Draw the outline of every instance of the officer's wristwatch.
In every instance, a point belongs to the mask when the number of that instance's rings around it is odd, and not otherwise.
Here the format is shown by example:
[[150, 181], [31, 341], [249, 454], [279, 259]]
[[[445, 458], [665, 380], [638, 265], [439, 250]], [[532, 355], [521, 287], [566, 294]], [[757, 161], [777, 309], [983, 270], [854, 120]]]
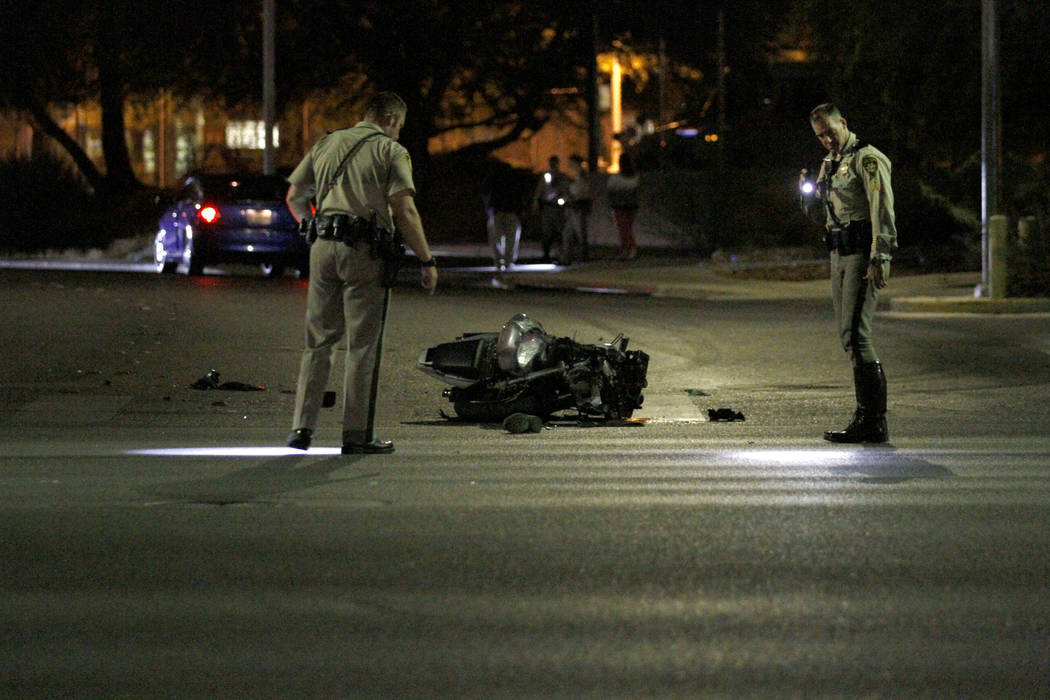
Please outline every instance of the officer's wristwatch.
[[437, 267], [437, 262], [435, 257], [431, 256], [429, 260], [425, 261], [420, 261], [420, 267]]

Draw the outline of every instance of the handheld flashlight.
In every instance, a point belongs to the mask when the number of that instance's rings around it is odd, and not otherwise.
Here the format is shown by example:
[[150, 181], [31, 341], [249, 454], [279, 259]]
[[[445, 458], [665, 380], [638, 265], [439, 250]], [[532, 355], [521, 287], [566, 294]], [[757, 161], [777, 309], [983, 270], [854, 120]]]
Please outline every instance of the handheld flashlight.
[[816, 188], [814, 183], [807, 178], [809, 170], [803, 167], [800, 174], [799, 186], [802, 194], [807, 195], [813, 194]]

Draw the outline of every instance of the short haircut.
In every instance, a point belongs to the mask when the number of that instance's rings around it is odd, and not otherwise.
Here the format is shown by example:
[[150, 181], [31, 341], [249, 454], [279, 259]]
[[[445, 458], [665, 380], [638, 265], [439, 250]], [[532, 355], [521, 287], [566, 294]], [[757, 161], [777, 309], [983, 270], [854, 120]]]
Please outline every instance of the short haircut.
[[820, 120], [841, 119], [842, 115], [838, 107], [834, 103], [828, 102], [816, 106], [810, 113], [810, 121], [815, 122]]
[[390, 114], [406, 115], [407, 111], [407, 106], [403, 99], [395, 93], [386, 91], [375, 94], [368, 102], [365, 109], [365, 118], [378, 118]]

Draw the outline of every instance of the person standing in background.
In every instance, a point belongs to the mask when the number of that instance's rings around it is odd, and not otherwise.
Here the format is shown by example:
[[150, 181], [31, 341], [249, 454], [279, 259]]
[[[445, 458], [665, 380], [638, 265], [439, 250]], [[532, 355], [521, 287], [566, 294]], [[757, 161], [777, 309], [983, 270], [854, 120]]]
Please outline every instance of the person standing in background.
[[607, 184], [607, 191], [614, 222], [620, 242], [619, 260], [634, 260], [637, 256], [637, 246], [633, 229], [639, 207], [638, 192], [639, 178], [634, 169], [633, 159], [626, 153], [620, 156], [619, 172], [610, 175]]
[[497, 163], [486, 182], [485, 202], [488, 240], [496, 269], [501, 272], [517, 264], [522, 226], [521, 223], [522, 193], [515, 185], [514, 174], [510, 167], [502, 163]]
[[533, 197], [533, 213], [538, 212], [540, 220], [540, 235], [543, 254], [543, 262], [549, 262], [551, 258], [551, 249], [556, 241], [560, 240], [565, 222], [565, 208], [568, 196], [568, 179], [564, 173], [560, 171], [560, 159], [555, 154], [549, 158], [549, 169], [541, 175]]

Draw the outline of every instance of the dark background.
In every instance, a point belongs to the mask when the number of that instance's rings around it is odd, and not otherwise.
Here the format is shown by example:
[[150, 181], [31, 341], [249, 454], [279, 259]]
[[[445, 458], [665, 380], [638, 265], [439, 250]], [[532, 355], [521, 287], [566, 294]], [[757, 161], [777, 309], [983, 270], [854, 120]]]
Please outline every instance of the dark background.
[[[792, 180], [800, 167], [813, 165], [821, 156], [805, 117], [812, 105], [829, 99], [839, 104], [853, 129], [892, 158], [903, 262], [924, 269], [972, 269], [979, 265], [981, 50], [981, 3], [941, 0], [845, 5], [827, 0], [710, 2], [563, 2], [435, 3], [419, 1], [333, 2], [294, 0], [277, 4], [277, 110], [346, 75], [364, 76], [366, 89], [393, 89], [407, 99], [412, 115], [401, 138], [414, 156], [422, 209], [432, 236], [474, 235], [475, 224], [457, 219], [452, 201], [478, 201], [483, 173], [495, 148], [533, 134], [557, 113], [586, 113], [593, 55], [614, 49], [656, 53], [662, 49], [671, 68], [697, 68], [699, 80], [677, 82], [663, 117], [721, 131], [720, 145], [698, 154], [694, 144], [659, 137], [636, 144], [652, 188], [673, 217], [695, 222], [693, 237], [683, 245], [702, 257], [720, 248], [738, 249], [813, 241], [813, 228], [794, 214]], [[199, 0], [143, 0], [139, 2], [20, 1], [9, 4], [0, 36], [1, 105], [30, 121], [63, 148], [62, 157], [0, 164], [0, 250], [91, 247], [150, 228], [160, 198], [132, 173], [124, 141], [123, 108], [127, 96], [169, 89], [175, 97], [203, 94], [231, 105], [261, 100], [261, 1], [209, 4]], [[1043, 87], [1049, 82], [1050, 19], [1024, 0], [999, 0], [1004, 161], [1002, 210], [1011, 217], [1034, 216], [1045, 231], [1049, 197]], [[47, 106], [94, 99], [102, 106], [104, 163], [99, 168], [49, 119]], [[480, 103], [500, 136], [433, 158], [424, 147], [430, 137], [477, 118]], [[659, 103], [654, 76], [628, 75], [623, 89], [626, 106], [645, 114]], [[681, 181], [678, 171], [687, 171], [699, 193], [681, 193], [660, 183]], [[724, 84], [718, 80], [719, 65], [726, 67]]]

